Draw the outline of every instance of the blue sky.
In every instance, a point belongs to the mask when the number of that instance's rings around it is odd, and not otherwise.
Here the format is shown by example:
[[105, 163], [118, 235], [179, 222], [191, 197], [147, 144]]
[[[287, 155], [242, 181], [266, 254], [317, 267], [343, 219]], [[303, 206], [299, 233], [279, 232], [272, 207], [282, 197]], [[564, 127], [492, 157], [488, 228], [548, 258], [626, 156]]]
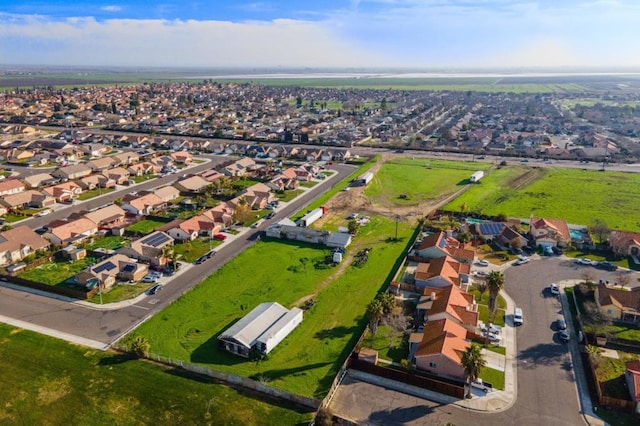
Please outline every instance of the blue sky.
[[357, 67], [492, 68], [579, 67], [640, 67], [640, 0], [425, 0], [223, 1], [218, 0], [145, 2], [141, 1], [63, 1], [59, 0], [21, 1], [0, 0], [0, 64], [121, 66], [224, 67]]

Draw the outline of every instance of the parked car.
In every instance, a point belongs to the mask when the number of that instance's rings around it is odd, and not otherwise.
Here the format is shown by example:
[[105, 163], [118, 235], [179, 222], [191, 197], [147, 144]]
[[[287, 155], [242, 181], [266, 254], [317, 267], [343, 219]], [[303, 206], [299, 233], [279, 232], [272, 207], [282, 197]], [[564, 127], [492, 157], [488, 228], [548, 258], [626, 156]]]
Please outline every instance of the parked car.
[[560, 295], [559, 288], [558, 284], [554, 283], [551, 283], [550, 286], [550, 291], [552, 295]]
[[609, 271], [614, 271], [618, 269], [618, 266], [608, 261], [600, 261], [602, 262], [598, 262], [596, 266], [599, 269], [603, 269]]
[[348, 220], [357, 219], [359, 215], [358, 213], [351, 213], [347, 218]]
[[155, 295], [158, 291], [162, 290], [163, 286], [159, 284], [157, 284], [148, 290], [148, 294], [151, 295]]
[[522, 256], [523, 257], [518, 258], [513, 264], [514, 265], [522, 265], [528, 263], [530, 260], [530, 258]]
[[553, 249], [549, 246], [545, 246], [543, 249], [543, 254], [548, 256], [552, 256], [554, 254]]
[[151, 275], [146, 275], [141, 281], [144, 283], [155, 283], [158, 281], [158, 277]]
[[37, 217], [42, 217], [50, 214], [51, 212], [51, 210], [50, 209], [46, 209], [41, 211], [36, 214]]
[[274, 217], [276, 213], [273, 211], [272, 211], [264, 217], [266, 218], [264, 219], [270, 219]]
[[203, 263], [209, 258], [204, 255], [200, 257], [193, 262], [194, 265], [198, 265]]
[[214, 239], [223, 241], [227, 239], [227, 236], [223, 234], [217, 233], [219, 234], [214, 234], [213, 237]]
[[213, 258], [211, 257], [215, 256], [216, 252], [215, 250], [212, 250], [208, 252], [204, 255], [205, 257], [206, 255], [207, 259]]
[[489, 266], [489, 262], [485, 260], [480, 260], [475, 264], [481, 267], [485, 267]]
[[569, 341], [570, 340], [569, 333], [565, 330], [561, 330], [563, 331], [558, 332], [558, 337], [560, 341], [565, 343]]
[[558, 247], [554, 246], [552, 248], [552, 252], [556, 255], [562, 255], [564, 253], [563, 250]]
[[558, 330], [566, 330], [567, 327], [566, 322], [564, 319], [565, 318], [558, 318], [556, 322], [556, 323]]

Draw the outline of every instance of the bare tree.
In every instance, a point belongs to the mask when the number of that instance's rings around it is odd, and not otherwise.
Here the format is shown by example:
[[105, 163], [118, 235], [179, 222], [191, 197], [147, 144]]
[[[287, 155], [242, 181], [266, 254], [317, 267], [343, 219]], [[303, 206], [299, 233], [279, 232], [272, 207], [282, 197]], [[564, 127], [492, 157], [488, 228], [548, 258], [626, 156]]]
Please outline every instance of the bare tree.
[[602, 244], [606, 243], [611, 231], [607, 225], [603, 220], [599, 219], [595, 219], [592, 223], [588, 228], [588, 231], [596, 236], [598, 243]]
[[618, 285], [619, 285], [623, 288], [629, 284], [630, 282], [630, 277], [628, 273], [620, 270], [621, 271], [617, 271], [616, 276], [616, 280]]

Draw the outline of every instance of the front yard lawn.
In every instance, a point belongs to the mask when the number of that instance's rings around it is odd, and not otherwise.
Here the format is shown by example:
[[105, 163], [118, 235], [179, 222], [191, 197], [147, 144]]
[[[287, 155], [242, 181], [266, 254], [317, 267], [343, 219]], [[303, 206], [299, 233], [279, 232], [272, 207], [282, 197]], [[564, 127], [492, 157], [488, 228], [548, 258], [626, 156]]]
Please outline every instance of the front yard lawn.
[[95, 188], [97, 189], [82, 192], [76, 199], [81, 200], [81, 201], [86, 200], [109, 193], [114, 191], [114, 188]]
[[[151, 283], [138, 283], [132, 284], [120, 282], [116, 284], [107, 292], [102, 292], [102, 304], [117, 302], [134, 298], [138, 296], [155, 284]], [[99, 304], [101, 301], [100, 296], [97, 292], [96, 295], [87, 301], [94, 303]]]
[[157, 176], [152, 174], [151, 174], [149, 175], [136, 176], [132, 176], [131, 175], [130, 180], [133, 180], [136, 184], [144, 182], [155, 178]]
[[316, 181], [302, 181], [304, 182], [300, 182], [300, 186], [306, 187], [307, 188], [311, 188], [317, 185], [319, 183]]
[[281, 201], [284, 202], [288, 202], [292, 200], [305, 191], [298, 189], [294, 190], [288, 190], [282, 193], [276, 193], [277, 198]]
[[222, 243], [221, 241], [213, 239], [210, 240], [206, 238], [200, 238], [193, 241], [189, 241], [181, 243], [176, 242], [174, 245], [174, 252], [180, 260], [191, 263], [207, 252], [212, 248], [216, 247]]
[[11, 213], [6, 213], [2, 218], [7, 222], [11, 223], [20, 221], [28, 218], [30, 216], [24, 216]]
[[52, 286], [60, 285], [86, 268], [91, 264], [95, 262], [95, 259], [89, 257], [74, 262], [66, 261], [56, 261], [44, 264], [35, 268], [19, 273], [18, 277], [41, 283]]
[[111, 236], [100, 237], [95, 239], [93, 243], [87, 245], [86, 248], [89, 250], [94, 250], [97, 248], [102, 248], [106, 249], [115, 250], [120, 248], [127, 244], [129, 240], [123, 237], [119, 236], [109, 235]]
[[505, 373], [502, 371], [494, 369], [487, 367], [481, 369], [480, 377], [482, 380], [491, 384], [494, 389], [504, 390], [505, 386]]
[[150, 219], [145, 219], [126, 228], [127, 231], [135, 232], [143, 234], [149, 234], [155, 231], [159, 227], [167, 223], [161, 221]]

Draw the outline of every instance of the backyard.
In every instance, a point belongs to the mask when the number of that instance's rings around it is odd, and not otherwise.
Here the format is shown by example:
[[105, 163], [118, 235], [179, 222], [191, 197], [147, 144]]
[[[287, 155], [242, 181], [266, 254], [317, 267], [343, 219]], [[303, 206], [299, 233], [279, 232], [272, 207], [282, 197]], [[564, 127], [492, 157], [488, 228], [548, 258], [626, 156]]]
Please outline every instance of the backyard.
[[221, 241], [215, 239], [203, 238], [199, 238], [193, 241], [188, 241], [180, 243], [176, 242], [174, 245], [174, 252], [178, 259], [190, 263], [194, 261], [210, 250], [216, 247], [222, 243]]
[[[291, 241], [269, 240], [259, 242], [238, 256], [176, 302], [138, 328], [127, 340], [143, 335], [150, 341], [152, 352], [205, 365], [215, 369], [268, 381], [270, 385], [303, 395], [321, 398], [326, 394], [336, 373], [366, 326], [365, 307], [386, 282], [412, 231], [408, 224], [400, 224], [399, 241], [388, 241], [394, 232], [395, 223], [377, 216], [371, 225], [359, 235], [350, 250], [357, 251], [359, 247], [371, 247], [369, 261], [359, 269], [345, 263], [339, 266], [340, 272], [324, 266], [325, 259], [330, 253], [328, 249]], [[215, 337], [261, 302], [276, 301], [287, 307], [303, 305], [310, 298], [316, 302], [305, 314], [303, 322], [269, 355], [257, 363], [221, 351]]]
[[636, 219], [640, 214], [640, 204], [635, 202], [640, 195], [640, 175], [632, 173], [557, 168], [549, 169], [520, 166], [506, 166], [488, 174], [482, 181], [451, 202], [444, 206], [444, 210], [461, 211], [463, 206], [467, 211], [496, 216], [502, 214], [512, 217], [527, 218], [533, 213], [538, 217], [561, 218], [572, 224], [590, 225], [596, 219], [604, 221], [610, 228], [631, 231], [640, 231], [640, 224]]
[[159, 227], [167, 223], [163, 221], [147, 218], [127, 227], [126, 230], [132, 232], [146, 235], [151, 233], [155, 231]]
[[87, 256], [86, 258], [72, 262], [67, 260], [59, 261], [59, 260], [41, 265], [32, 269], [19, 273], [18, 277], [52, 286], [65, 285], [65, 281], [74, 276], [86, 268], [96, 260]]
[[97, 351], [74, 345], [50, 337], [0, 324], [0, 368], [4, 375], [0, 383], [0, 394], [4, 397], [0, 411], [0, 424], [65, 424], [74, 425], [112, 424], [129, 425], [154, 424], [222, 424], [237, 425], [308, 424], [312, 417], [308, 411], [266, 402], [264, 396], [254, 399], [249, 393], [197, 377], [189, 376], [177, 369], [167, 368], [153, 363], [136, 360], [112, 351]]

